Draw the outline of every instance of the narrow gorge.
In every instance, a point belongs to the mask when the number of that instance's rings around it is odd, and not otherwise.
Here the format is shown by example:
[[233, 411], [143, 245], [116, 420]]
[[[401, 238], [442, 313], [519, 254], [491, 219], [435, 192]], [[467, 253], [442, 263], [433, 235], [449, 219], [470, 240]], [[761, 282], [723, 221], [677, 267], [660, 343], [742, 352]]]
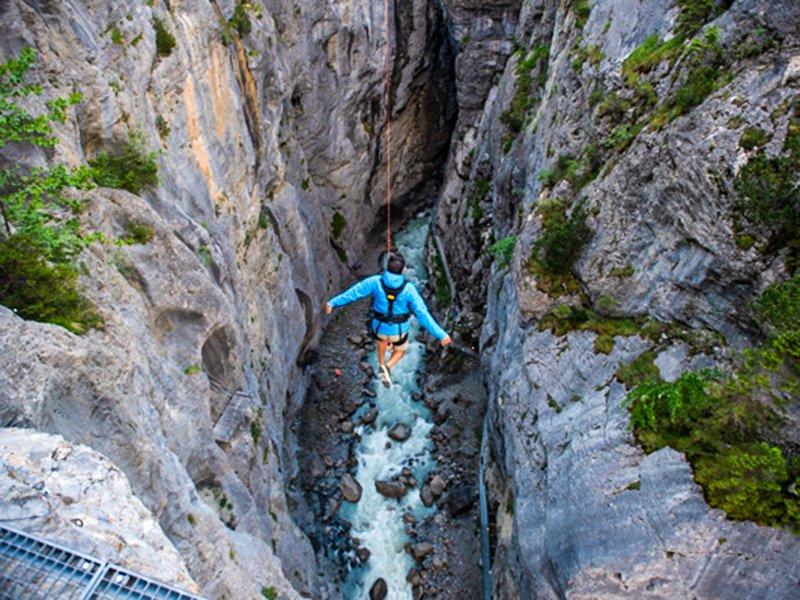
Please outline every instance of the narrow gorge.
[[[69, 597], [24, 587], [8, 532], [34, 535], [205, 598], [244, 599], [796, 598], [800, 593], [800, 6], [796, 0], [80, 0], [1, 0], [0, 22], [0, 599]], [[392, 389], [380, 387], [363, 302], [326, 316], [326, 301], [357, 279], [378, 271], [385, 240], [387, 182], [393, 191], [391, 225], [411, 278], [456, 343], [445, 350], [417, 327]]]

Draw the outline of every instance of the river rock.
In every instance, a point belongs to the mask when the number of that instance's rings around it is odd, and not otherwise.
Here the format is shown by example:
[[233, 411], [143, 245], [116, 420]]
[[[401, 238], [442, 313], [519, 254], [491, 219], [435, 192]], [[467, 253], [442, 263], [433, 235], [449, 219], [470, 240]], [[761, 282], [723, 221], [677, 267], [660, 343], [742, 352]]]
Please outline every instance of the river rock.
[[357, 334], [353, 334], [347, 337], [347, 339], [349, 343], [355, 346], [357, 346], [361, 344], [363, 340], [362, 336]]
[[442, 495], [446, 487], [446, 484], [443, 478], [437, 473], [431, 480], [429, 484], [431, 493], [437, 498]]
[[420, 492], [420, 497], [423, 504], [427, 507], [433, 506], [435, 499], [429, 485], [425, 484], [422, 488]]
[[374, 423], [378, 415], [378, 410], [374, 407], [368, 410], [362, 415], [361, 419], [364, 424], [370, 424]]
[[361, 564], [366, 563], [369, 559], [371, 555], [370, 550], [365, 547], [360, 547], [355, 551]]
[[348, 434], [353, 432], [354, 428], [354, 424], [350, 421], [346, 420], [341, 423], [341, 429], [344, 433]]
[[373, 584], [370, 589], [369, 594], [369, 600], [384, 600], [388, 593], [388, 585], [383, 578], [378, 578]]
[[473, 505], [475, 500], [475, 489], [471, 486], [461, 486], [449, 492], [445, 500], [445, 504], [451, 516], [456, 517], [469, 511]]
[[388, 436], [392, 439], [396, 441], [401, 442], [405, 441], [411, 437], [412, 431], [411, 427], [401, 422], [397, 422], [388, 432]]
[[421, 561], [427, 556], [434, 553], [435, 548], [433, 544], [429, 542], [419, 542], [421, 543], [412, 544], [410, 548], [410, 553], [417, 562]]
[[407, 489], [405, 485], [398, 481], [393, 481], [377, 480], [375, 483], [375, 487], [378, 492], [385, 497], [398, 499], [403, 497], [407, 493]]
[[370, 387], [365, 387], [362, 393], [370, 398], [374, 398], [377, 397], [377, 392], [373, 389]]
[[344, 499], [349, 502], [354, 503], [358, 502], [360, 500], [362, 493], [362, 488], [358, 481], [350, 474], [346, 473], [341, 479], [339, 483], [339, 488]]

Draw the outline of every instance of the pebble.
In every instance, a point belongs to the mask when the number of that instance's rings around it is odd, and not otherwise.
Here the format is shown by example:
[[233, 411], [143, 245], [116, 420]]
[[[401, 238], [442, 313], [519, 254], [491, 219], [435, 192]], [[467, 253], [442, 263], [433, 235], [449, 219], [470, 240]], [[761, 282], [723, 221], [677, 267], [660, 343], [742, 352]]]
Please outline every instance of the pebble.
[[373, 407], [366, 412], [362, 415], [361, 419], [364, 424], [370, 424], [374, 423], [378, 415], [378, 409]]
[[411, 427], [401, 422], [397, 422], [388, 432], [388, 436], [392, 439], [396, 441], [401, 442], [405, 441], [411, 437], [412, 431]]
[[432, 493], [435, 497], [441, 496], [445, 490], [446, 484], [443, 478], [437, 473], [430, 481], [430, 489]]
[[410, 552], [414, 559], [418, 561], [422, 560], [427, 556], [434, 553], [435, 547], [429, 542], [422, 542], [415, 544], [411, 545]]

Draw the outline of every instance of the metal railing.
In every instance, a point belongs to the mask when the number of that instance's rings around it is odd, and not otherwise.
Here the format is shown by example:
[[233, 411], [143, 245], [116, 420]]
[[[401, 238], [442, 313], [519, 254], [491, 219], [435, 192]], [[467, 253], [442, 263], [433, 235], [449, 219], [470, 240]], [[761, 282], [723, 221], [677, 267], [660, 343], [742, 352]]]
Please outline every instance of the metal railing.
[[119, 566], [20, 531], [0, 525], [0, 600], [66, 599], [73, 600], [204, 600], [199, 597], [125, 569]]

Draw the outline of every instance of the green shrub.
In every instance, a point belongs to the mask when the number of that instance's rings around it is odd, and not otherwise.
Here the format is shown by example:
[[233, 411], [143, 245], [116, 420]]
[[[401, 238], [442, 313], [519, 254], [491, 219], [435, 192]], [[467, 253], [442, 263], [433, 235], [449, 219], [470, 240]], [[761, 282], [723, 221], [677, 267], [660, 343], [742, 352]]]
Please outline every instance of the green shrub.
[[632, 426], [637, 430], [637, 434], [647, 433], [656, 434], [639, 438], [649, 452], [666, 445], [669, 434], [688, 434], [701, 418], [706, 417], [713, 401], [708, 391], [709, 382], [714, 381], [718, 374], [712, 371], [686, 372], [677, 381], [669, 383], [653, 379], [639, 384], [628, 396], [626, 402], [630, 405]]
[[652, 378], [638, 385], [628, 396], [632, 424], [638, 440], [648, 453], [668, 445], [686, 454], [695, 469], [695, 478], [703, 487], [709, 503], [726, 511], [730, 518], [751, 520], [764, 525], [788, 525], [800, 534], [800, 502], [789, 490], [791, 484], [797, 485], [800, 463], [792, 464], [786, 460], [780, 448], [765, 440], [781, 439], [779, 430], [785, 424], [778, 410], [783, 405], [781, 398], [796, 398], [800, 390], [798, 383], [800, 358], [800, 276], [772, 286], [753, 305], [756, 320], [765, 332], [766, 342], [761, 346], [743, 351], [735, 369], [724, 377], [713, 371], [687, 372], [671, 384]]
[[257, 418], [251, 422], [250, 426], [250, 430], [252, 439], [255, 446], [257, 446], [260, 440], [262, 433], [261, 425]]
[[583, 29], [590, 15], [591, 7], [589, 0], [573, 0], [572, 9], [575, 15], [576, 23], [576, 27], [579, 29]]
[[[523, 58], [521, 58], [515, 69], [516, 80], [512, 97], [508, 108], [500, 114], [500, 121], [514, 133], [520, 133], [525, 125], [528, 113], [539, 101], [539, 96], [531, 93], [534, 83], [539, 87], [543, 86], [546, 82], [547, 74], [547, 61], [549, 50], [546, 46], [537, 45]], [[533, 78], [533, 70], [538, 67], [539, 71], [535, 82]]]
[[792, 243], [796, 244], [800, 233], [800, 188], [797, 184], [797, 174], [800, 169], [800, 119], [791, 121], [784, 145], [783, 154], [771, 157], [762, 149], [745, 164], [734, 181], [734, 187], [739, 197], [739, 207], [746, 218], [752, 223], [769, 231], [772, 245], [780, 247]]
[[733, 0], [723, 0], [721, 3], [716, 0], [677, 0], [677, 4], [681, 9], [677, 23], [679, 32], [684, 35], [689, 36], [697, 32], [703, 25], [729, 8]]
[[176, 45], [176, 40], [173, 34], [167, 27], [164, 21], [155, 15], [153, 18], [153, 26], [155, 33], [156, 50], [158, 55], [164, 57], [169, 56]]
[[622, 73], [625, 84], [630, 87], [634, 87], [639, 81], [640, 75], [650, 72], [662, 62], [666, 60], [674, 60], [680, 55], [685, 39], [682, 35], [676, 35], [663, 43], [657, 34], [650, 34], [643, 43], [631, 52], [622, 64]]
[[797, 530], [800, 525], [800, 501], [784, 492], [784, 487], [793, 482], [789, 476], [786, 459], [779, 448], [762, 442], [727, 448], [718, 454], [699, 457], [695, 464], [695, 478], [704, 488], [709, 504], [723, 509], [731, 519], [751, 520], [762, 525], [789, 525]]
[[765, 131], [757, 127], [747, 127], [742, 134], [739, 140], [739, 146], [748, 151], [766, 144], [770, 138]]
[[[265, 586], [261, 588], [261, 594], [268, 600], [277, 600], [277, 592], [274, 587], [270, 586]], [[273, 545], [274, 547], [274, 542]]]
[[133, 220], [126, 223], [124, 227], [125, 233], [122, 239], [123, 243], [130, 244], [146, 244], [155, 236], [155, 230], [151, 225]]
[[158, 114], [156, 115], [155, 124], [156, 128], [161, 139], [164, 140], [169, 136], [171, 129], [169, 123], [164, 119], [162, 115]]
[[203, 370], [201, 366], [197, 364], [192, 364], [183, 369], [184, 374], [188, 375], [192, 375], [200, 373]]
[[102, 327], [102, 320], [88, 301], [83, 297], [78, 288], [78, 270], [72, 263], [51, 262], [42, 248], [34, 241], [22, 235], [13, 235], [0, 240], [0, 302], [22, 318], [59, 325], [76, 334], [85, 333], [88, 329]]
[[510, 235], [497, 241], [491, 246], [490, 250], [495, 257], [499, 268], [504, 268], [509, 264], [514, 252], [517, 240], [516, 236]]
[[606, 148], [620, 152], [622, 152], [627, 149], [643, 128], [643, 124], [628, 125], [630, 124], [623, 124], [616, 127], [610, 134], [605, 143]]
[[556, 335], [564, 336], [571, 331], [590, 331], [597, 334], [594, 345], [596, 353], [609, 354], [613, 349], [615, 336], [629, 336], [641, 334], [645, 321], [640, 318], [625, 318], [605, 317], [590, 309], [558, 304], [539, 321], [539, 329], [543, 331], [549, 329]]
[[618, 267], [614, 268], [609, 271], [609, 275], [613, 277], [621, 278], [625, 278], [630, 277], [635, 273], [635, 269], [630, 263], [622, 267]]
[[592, 232], [586, 223], [587, 217], [587, 210], [581, 205], [575, 207], [569, 217], [565, 214], [562, 203], [560, 208], [551, 209], [548, 215], [543, 217], [543, 231], [538, 240], [534, 243], [532, 255], [540, 266], [551, 273], [561, 275], [569, 273], [583, 248], [590, 238]]
[[331, 231], [334, 239], [338, 239], [341, 235], [346, 225], [346, 220], [343, 214], [337, 209], [332, 216], [331, 225]]
[[124, 42], [124, 38], [122, 33], [120, 29], [116, 26], [111, 29], [111, 40], [113, 44], [118, 45], [122, 45]]
[[[84, 234], [80, 228], [78, 218], [85, 202], [69, 193], [69, 189], [85, 190], [91, 187], [90, 170], [84, 166], [73, 170], [62, 164], [25, 170], [13, 163], [7, 168], [0, 171], [0, 303], [12, 309], [23, 318], [58, 324], [76, 333], [83, 333], [89, 328], [101, 326], [102, 320], [80, 293], [77, 286], [78, 274], [74, 259], [89, 242], [100, 237], [96, 234]], [[27, 73], [36, 60], [36, 53], [28, 47], [16, 57], [0, 64], [0, 149], [11, 143], [26, 143], [47, 149], [58, 145], [50, 124], [65, 121], [67, 109], [81, 100], [80, 93], [47, 101], [47, 111], [34, 116], [16, 102], [32, 95], [41, 95], [40, 85], [25, 83]]]
[[248, 13], [248, 6], [246, 2], [238, 2], [230, 19], [229, 20], [230, 25], [236, 30], [240, 38], [247, 36], [252, 30], [252, 25]]
[[92, 168], [92, 177], [97, 184], [104, 187], [124, 189], [138, 195], [143, 189], [158, 185], [158, 166], [156, 161], [157, 152], [148, 152], [145, 147], [144, 136], [138, 132], [132, 132], [124, 147], [119, 153], [113, 154], [101, 152], [94, 158], [89, 160], [89, 164]]
[[660, 380], [660, 372], [653, 360], [657, 357], [653, 351], [646, 351], [629, 364], [620, 366], [616, 373], [616, 378], [627, 388], [631, 389], [649, 380]]

